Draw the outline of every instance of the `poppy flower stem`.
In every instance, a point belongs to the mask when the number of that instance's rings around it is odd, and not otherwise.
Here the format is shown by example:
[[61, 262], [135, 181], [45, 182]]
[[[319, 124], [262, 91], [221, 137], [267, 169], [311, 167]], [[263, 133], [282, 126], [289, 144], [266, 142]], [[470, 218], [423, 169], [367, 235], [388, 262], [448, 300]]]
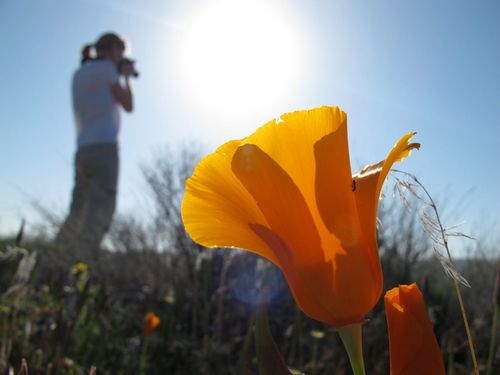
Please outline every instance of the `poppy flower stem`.
[[141, 352], [139, 360], [139, 373], [140, 375], [144, 375], [145, 373], [146, 367], [147, 353], [149, 340], [149, 336], [144, 336], [144, 338]]
[[348, 355], [354, 375], [366, 375], [363, 357], [362, 342], [362, 323], [356, 323], [354, 324], [348, 325], [337, 329]]

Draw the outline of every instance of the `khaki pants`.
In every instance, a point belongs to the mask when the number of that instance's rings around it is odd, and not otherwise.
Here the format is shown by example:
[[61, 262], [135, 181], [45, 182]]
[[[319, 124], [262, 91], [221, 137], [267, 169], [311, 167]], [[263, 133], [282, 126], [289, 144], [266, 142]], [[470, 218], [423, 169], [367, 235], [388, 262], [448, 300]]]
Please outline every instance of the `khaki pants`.
[[[55, 240], [58, 245], [74, 248], [78, 256], [90, 255], [93, 259], [97, 256], [100, 243], [103, 237], [110, 227], [116, 204], [116, 199], [119, 165], [117, 144], [111, 143], [104, 143], [81, 147], [77, 152], [75, 158], [75, 182], [69, 214], [61, 227]], [[83, 252], [77, 251], [80, 248]]]

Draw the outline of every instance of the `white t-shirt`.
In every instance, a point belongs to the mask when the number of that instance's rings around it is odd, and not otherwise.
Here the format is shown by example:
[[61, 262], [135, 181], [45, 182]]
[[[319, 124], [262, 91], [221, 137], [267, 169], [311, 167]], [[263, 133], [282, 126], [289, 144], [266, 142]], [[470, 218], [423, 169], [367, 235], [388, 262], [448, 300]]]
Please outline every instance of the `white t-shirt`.
[[101, 143], [116, 143], [118, 136], [120, 125], [120, 115], [118, 105], [111, 90], [111, 84], [119, 82], [119, 75], [116, 67], [111, 61], [104, 59], [92, 60], [85, 63], [74, 73], [72, 85], [73, 103], [74, 114], [77, 131], [77, 143], [79, 148], [86, 145]]

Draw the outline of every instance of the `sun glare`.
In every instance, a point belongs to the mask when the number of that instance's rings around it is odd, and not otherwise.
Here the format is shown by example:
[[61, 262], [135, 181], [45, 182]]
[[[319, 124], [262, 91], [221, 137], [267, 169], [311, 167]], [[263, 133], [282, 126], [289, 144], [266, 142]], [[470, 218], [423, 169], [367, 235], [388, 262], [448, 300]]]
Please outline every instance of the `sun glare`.
[[227, 1], [211, 2], [197, 12], [185, 34], [182, 45], [181, 62], [183, 80], [190, 98], [197, 97], [197, 103], [207, 106], [210, 110], [241, 114], [246, 112], [270, 108], [282, 99], [294, 86], [300, 63], [300, 44], [297, 37], [281, 11], [272, 7], [272, 2], [231, 0]]

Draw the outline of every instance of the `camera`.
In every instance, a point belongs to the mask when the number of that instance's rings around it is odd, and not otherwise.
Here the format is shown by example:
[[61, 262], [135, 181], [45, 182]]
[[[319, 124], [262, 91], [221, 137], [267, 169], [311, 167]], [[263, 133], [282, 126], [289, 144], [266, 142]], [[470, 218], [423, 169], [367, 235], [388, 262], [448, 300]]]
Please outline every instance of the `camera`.
[[133, 72], [132, 76], [136, 78], [140, 77], [139, 76], [139, 72], [135, 69], [134, 64], [135, 66], [135, 60], [134, 60], [127, 58], [123, 58], [117, 66], [119, 74], [123, 75], [123, 70], [126, 65], [131, 65], [133, 68]]

